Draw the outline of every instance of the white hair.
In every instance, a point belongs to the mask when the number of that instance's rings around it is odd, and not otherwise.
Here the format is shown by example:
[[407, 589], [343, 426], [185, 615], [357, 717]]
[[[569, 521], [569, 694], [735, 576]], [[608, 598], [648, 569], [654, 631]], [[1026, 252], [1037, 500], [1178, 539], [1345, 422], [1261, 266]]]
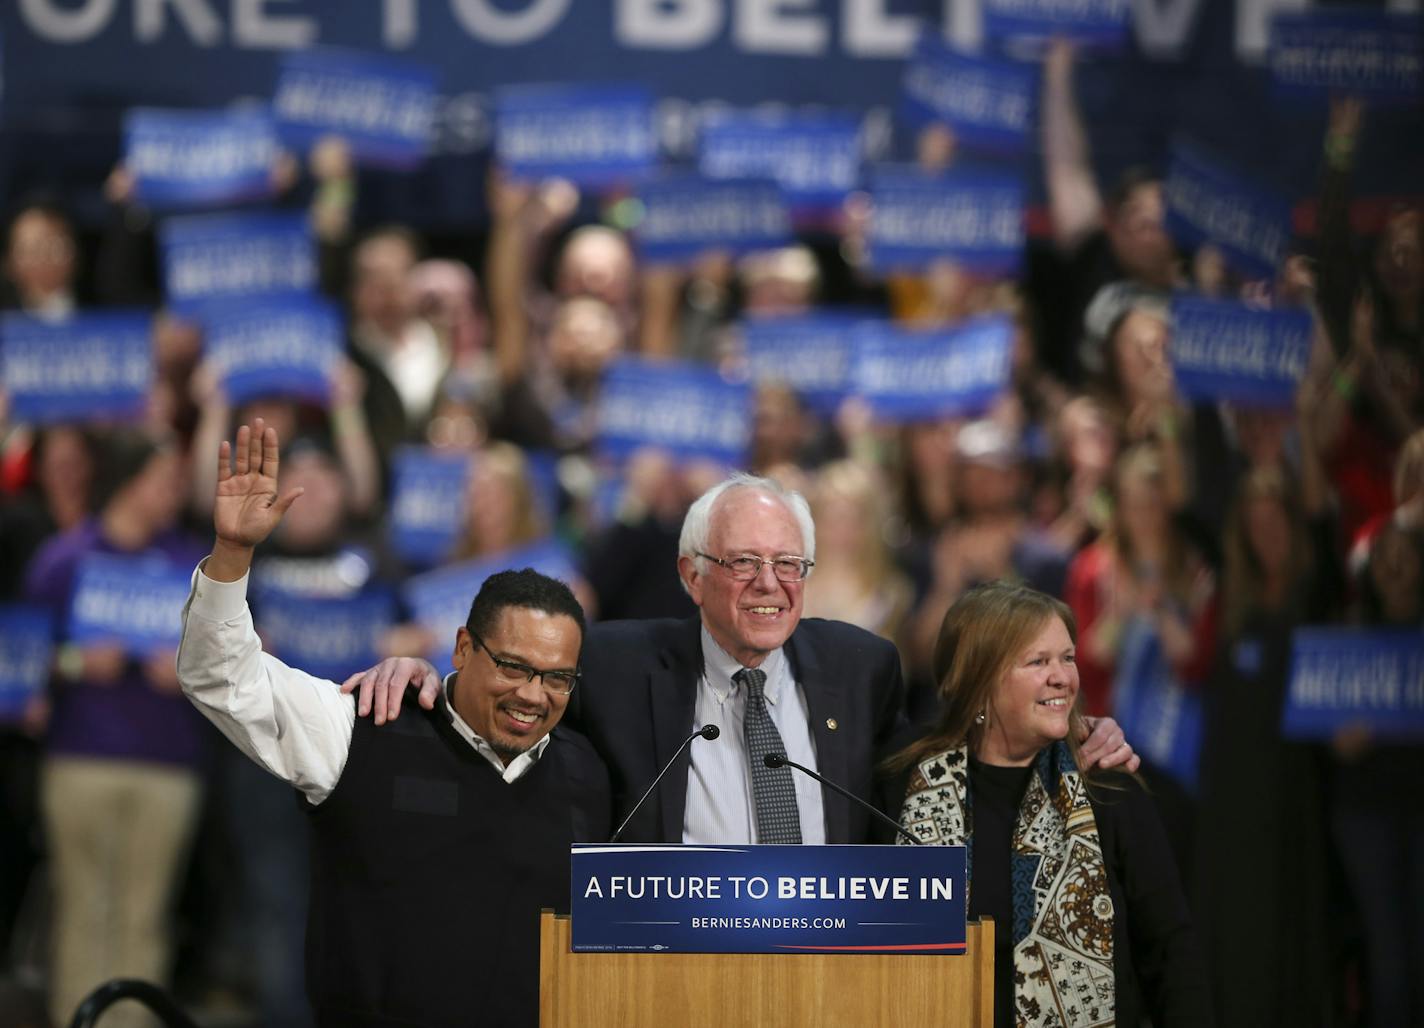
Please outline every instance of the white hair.
[[814, 560], [815, 544], [815, 532], [813, 518], [807, 501], [799, 492], [788, 489], [774, 479], [752, 475], [744, 472], [735, 472], [726, 479], [704, 492], [690, 507], [683, 522], [679, 543], [679, 556], [694, 559], [699, 573], [706, 573], [706, 560], [697, 554], [707, 551], [711, 530], [712, 514], [717, 503], [726, 494], [734, 490], [750, 489], [776, 499], [792, 514], [800, 529], [803, 542], [803, 552], [799, 555]]

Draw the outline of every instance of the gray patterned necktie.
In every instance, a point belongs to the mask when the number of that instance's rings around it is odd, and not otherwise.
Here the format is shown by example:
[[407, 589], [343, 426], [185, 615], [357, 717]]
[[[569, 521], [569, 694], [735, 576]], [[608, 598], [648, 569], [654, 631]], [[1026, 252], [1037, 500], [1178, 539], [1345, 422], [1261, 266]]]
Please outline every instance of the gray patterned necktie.
[[763, 844], [800, 844], [802, 840], [799, 815], [791, 769], [785, 766], [774, 769], [765, 766], [764, 757], [773, 753], [785, 756], [784, 744], [767, 710], [764, 693], [766, 673], [759, 669], [743, 668], [733, 676], [733, 681], [746, 688], [746, 702], [744, 730], [755, 803], [759, 842]]

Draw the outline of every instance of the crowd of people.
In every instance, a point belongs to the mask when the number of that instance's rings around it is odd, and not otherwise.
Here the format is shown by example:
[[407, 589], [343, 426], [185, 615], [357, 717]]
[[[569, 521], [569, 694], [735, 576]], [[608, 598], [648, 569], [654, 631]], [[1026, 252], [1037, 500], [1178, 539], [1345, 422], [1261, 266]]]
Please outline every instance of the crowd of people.
[[[805, 586], [805, 614], [861, 626], [898, 647], [911, 719], [933, 724], [943, 697], [935, 653], [947, 609], [977, 585], [1010, 578], [1062, 599], [1076, 624], [1082, 713], [1111, 716], [1148, 646], [1175, 691], [1200, 703], [1203, 728], [1190, 776], [1148, 756], [1143, 771], [1183, 876], [1222, 1025], [1419, 1024], [1424, 1014], [1424, 743], [1383, 740], [1350, 725], [1321, 745], [1284, 736], [1281, 726], [1293, 631], [1303, 625], [1424, 626], [1424, 212], [1400, 206], [1363, 236], [1349, 218], [1354, 150], [1369, 121], [1359, 101], [1333, 101], [1323, 145], [1317, 232], [1297, 241], [1271, 281], [1245, 280], [1210, 243], [1186, 253], [1167, 233], [1161, 170], [1133, 170], [1109, 187], [1098, 181], [1075, 97], [1073, 50], [1057, 45], [1046, 55], [1039, 129], [1050, 232], [1030, 241], [1019, 280], [987, 279], [944, 260], [916, 275], [874, 276], [864, 261], [859, 217], [779, 251], [649, 266], [623, 229], [575, 217], [591, 208], [567, 182], [524, 183], [490, 170], [488, 233], [430, 254], [407, 226], [359, 224], [359, 173], [339, 140], [321, 145], [296, 177], [321, 250], [322, 288], [347, 311], [347, 350], [322, 404], [278, 395], [231, 403], [193, 325], [164, 310], [153, 321], [154, 382], [138, 423], [20, 423], [0, 404], [0, 600], [45, 608], [61, 627], [79, 564], [88, 554], [159, 555], [190, 570], [209, 549], [218, 444], [259, 416], [283, 439], [282, 490], [305, 490], [252, 564], [254, 617], [276, 656], [282, 649], [263, 625], [261, 584], [299, 582], [308, 595], [340, 599], [427, 570], [394, 551], [387, 532], [394, 466], [404, 446], [473, 456], [463, 517], [443, 564], [483, 559], [555, 538], [578, 556], [572, 590], [590, 621], [695, 614], [675, 571], [688, 506], [730, 470], [648, 449], [615, 466], [600, 455], [597, 434], [601, 373], [622, 354], [685, 358], [734, 373], [745, 364], [739, 329], [749, 318], [872, 305], [907, 325], [950, 326], [978, 313], [1005, 312], [1017, 327], [1011, 383], [989, 408], [972, 416], [886, 425], [852, 399], [827, 416], [780, 382], [757, 383], [746, 469], [806, 495], [818, 530], [819, 552]], [[173, 651], [136, 658], [117, 645], [64, 638], [60, 628], [50, 685], [0, 727], [0, 968], [47, 989], [57, 1025], [96, 984], [118, 975], [173, 982], [194, 1002], [226, 989], [248, 998], [263, 1026], [307, 1023], [300, 976], [308, 843], [292, 791], [221, 742], [180, 693]], [[121, 166], [106, 184], [113, 223], [83, 238], [59, 205], [27, 199], [10, 218], [4, 265], [4, 308], [49, 320], [95, 305], [157, 303], [152, 225]], [[1316, 342], [1292, 410], [1184, 401], [1173, 380], [1171, 297], [1181, 291], [1310, 313]], [[447, 644], [403, 611], [377, 640], [378, 656], [424, 656]], [[935, 127], [920, 140], [927, 167], [953, 162], [953, 137]]]

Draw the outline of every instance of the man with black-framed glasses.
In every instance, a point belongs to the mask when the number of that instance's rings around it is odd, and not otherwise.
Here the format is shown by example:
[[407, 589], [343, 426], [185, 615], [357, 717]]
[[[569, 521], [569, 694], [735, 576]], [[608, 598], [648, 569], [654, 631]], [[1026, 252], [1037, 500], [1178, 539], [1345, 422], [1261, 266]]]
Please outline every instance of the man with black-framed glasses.
[[494, 574], [483, 584], [455, 641], [453, 667], [428, 710], [412, 706], [398, 726], [378, 729], [335, 684], [308, 675], [263, 652], [245, 602], [253, 548], [270, 534], [300, 491], [279, 495], [277, 434], [258, 420], [220, 450], [213, 552], [195, 570], [177, 662], [184, 693], [244, 753], [298, 790], [311, 820], [313, 848], [307, 947], [307, 990], [320, 1024], [533, 1024], [537, 1020], [538, 910], [568, 908], [570, 843], [606, 839], [611, 826], [607, 770], [585, 739], [557, 726], [579, 685], [585, 615], [566, 585], [529, 569]]

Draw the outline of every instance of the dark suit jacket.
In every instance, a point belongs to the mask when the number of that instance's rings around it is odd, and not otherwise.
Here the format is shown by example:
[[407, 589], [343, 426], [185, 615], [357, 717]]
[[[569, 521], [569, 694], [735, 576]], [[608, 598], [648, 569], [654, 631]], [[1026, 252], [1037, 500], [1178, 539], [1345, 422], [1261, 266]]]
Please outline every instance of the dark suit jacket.
[[[582, 652], [583, 678], [566, 715], [588, 737], [608, 765], [614, 801], [614, 825], [620, 822], [693, 729], [697, 684], [703, 670], [699, 619], [604, 622], [590, 626]], [[820, 773], [868, 801], [873, 795], [876, 763], [885, 756], [884, 746], [903, 728], [903, 688], [898, 653], [892, 644], [866, 631], [844, 623], [804, 618], [785, 645], [792, 671], [805, 692]], [[690, 762], [684, 753], [625, 831], [625, 841], [681, 842]], [[823, 790], [828, 843], [870, 842], [869, 813], [830, 791]], [[693, 746], [717, 745], [699, 740]]]

